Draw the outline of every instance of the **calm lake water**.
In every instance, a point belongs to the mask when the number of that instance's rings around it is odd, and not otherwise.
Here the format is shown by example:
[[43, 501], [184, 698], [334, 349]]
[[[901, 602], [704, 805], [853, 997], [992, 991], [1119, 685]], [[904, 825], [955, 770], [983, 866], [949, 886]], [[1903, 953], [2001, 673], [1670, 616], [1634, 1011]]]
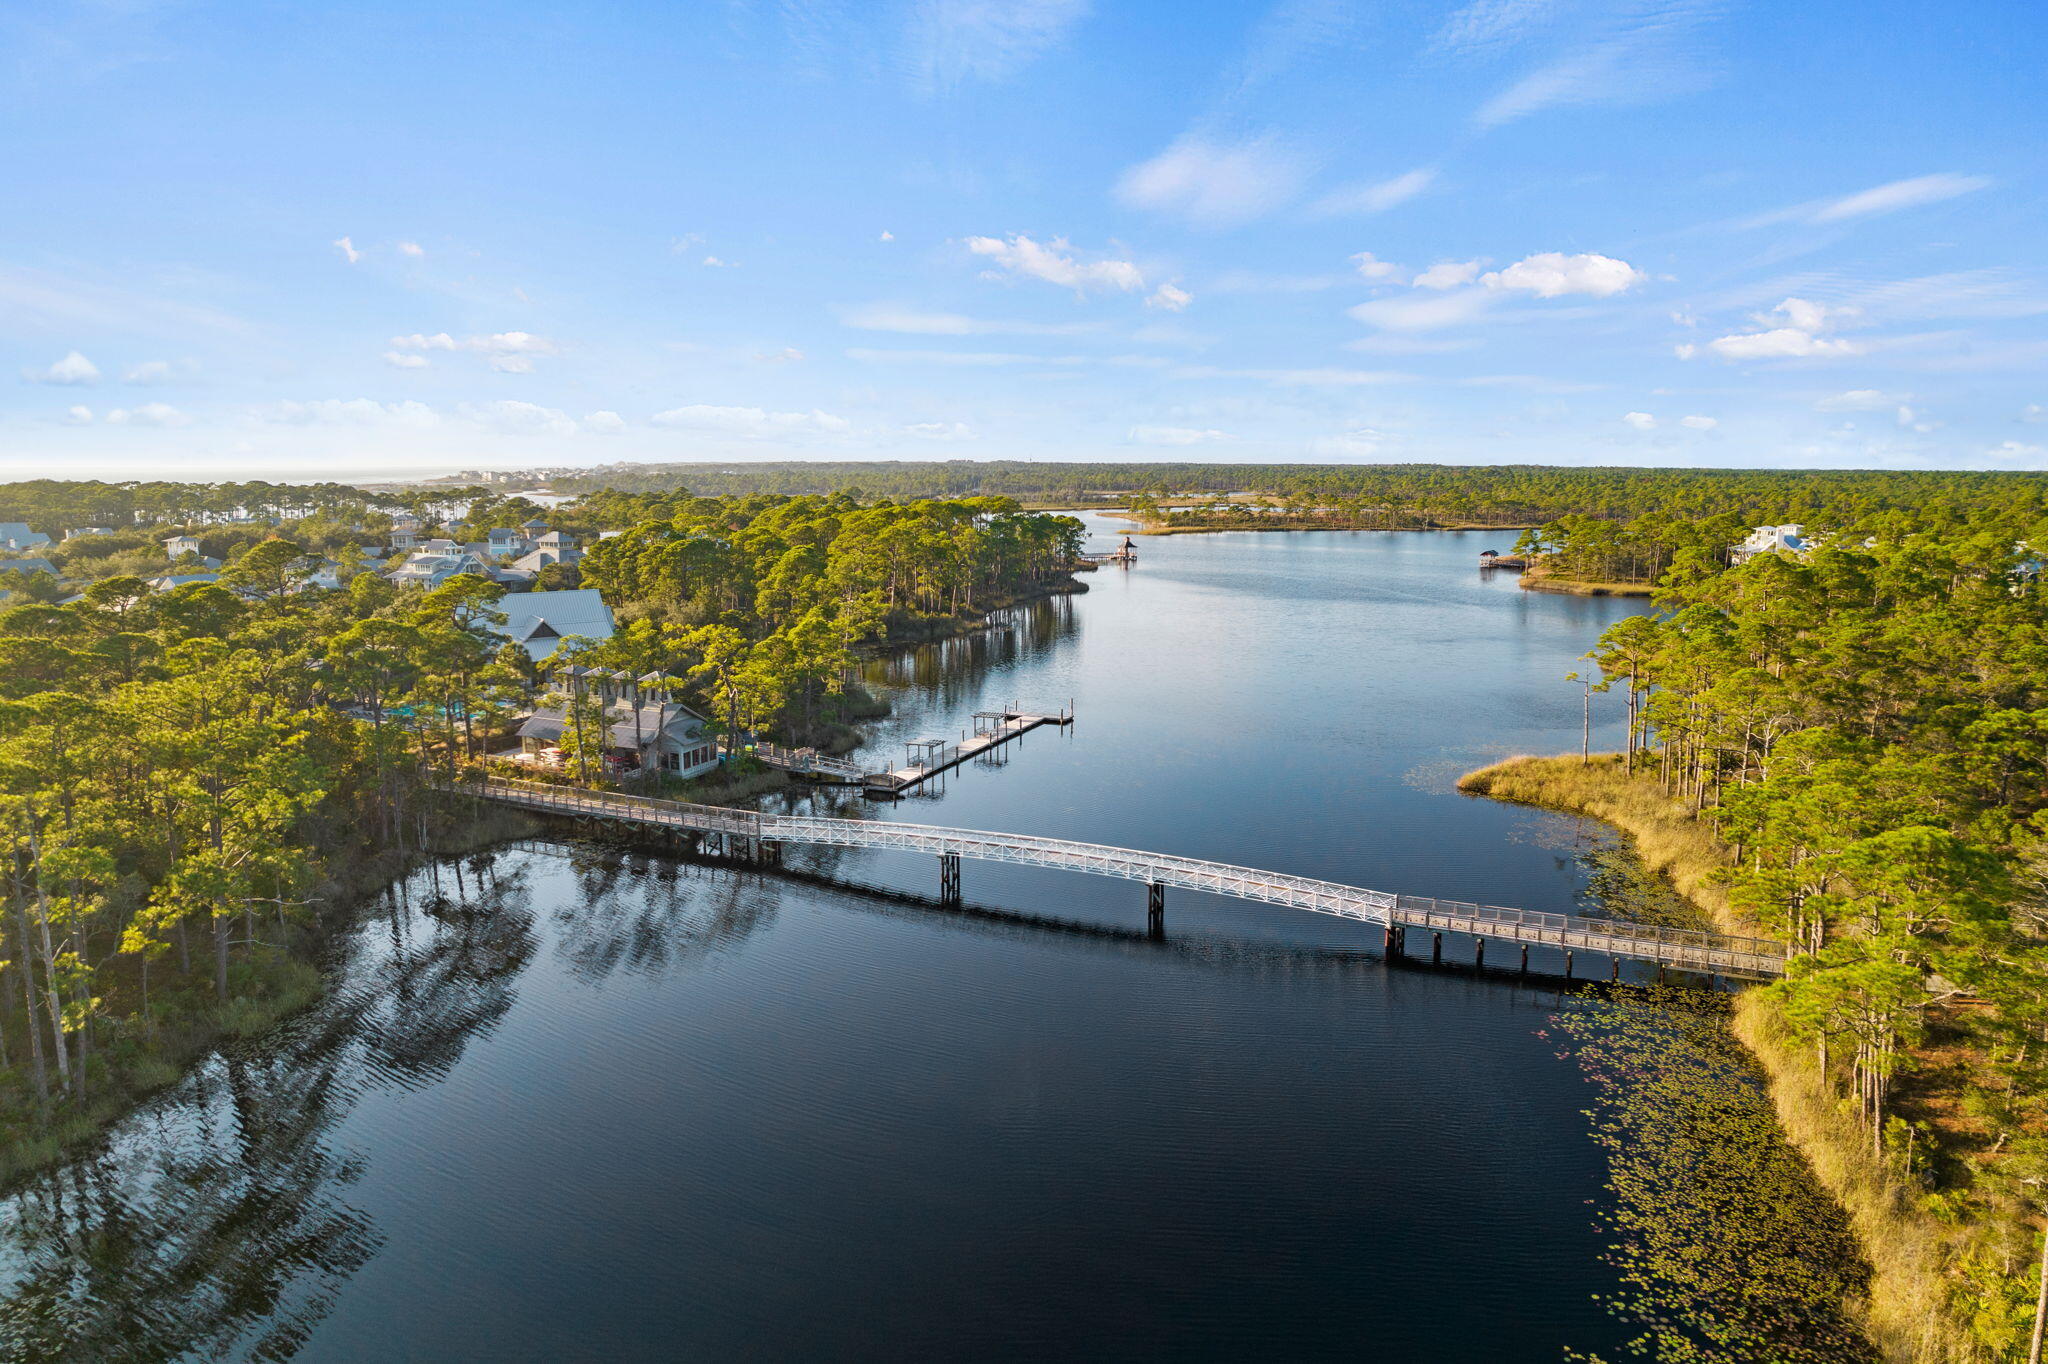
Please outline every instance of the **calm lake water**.
[[[1165, 941], [1147, 939], [1142, 885], [967, 862], [964, 911], [939, 909], [932, 858], [788, 849], [788, 867], [850, 887], [561, 843], [507, 847], [399, 886], [350, 940], [337, 998], [258, 1044], [218, 1057], [122, 1127], [107, 1150], [37, 1182], [0, 1208], [0, 1338], [25, 1357], [360, 1360], [1201, 1358], [1560, 1359], [1565, 1349], [1612, 1350], [1631, 1333], [1592, 1300], [1615, 1280], [1592, 1220], [1607, 1167], [1588, 1134], [1586, 1084], [1539, 1032], [1557, 1001], [1555, 984], [1381, 963], [1377, 929], [1273, 908], [1169, 891]], [[1561, 911], [1581, 908], [1580, 822], [1457, 796], [1454, 777], [1503, 754], [1575, 749], [1582, 700], [1563, 676], [1628, 602], [1530, 593], [1473, 565], [1511, 535], [1316, 533], [1146, 539], [1138, 568], [1090, 574], [1089, 593], [1012, 612], [1006, 628], [876, 664], [872, 679], [896, 704], [869, 752], [960, 731], [994, 705], [1077, 709], [1071, 731], [1042, 730], [895, 807], [821, 796], [792, 807], [1071, 837], [1252, 864], [1381, 888]], [[1618, 742], [1617, 703], [1596, 697], [1596, 745]], [[435, 886], [480, 912], [428, 914]]]

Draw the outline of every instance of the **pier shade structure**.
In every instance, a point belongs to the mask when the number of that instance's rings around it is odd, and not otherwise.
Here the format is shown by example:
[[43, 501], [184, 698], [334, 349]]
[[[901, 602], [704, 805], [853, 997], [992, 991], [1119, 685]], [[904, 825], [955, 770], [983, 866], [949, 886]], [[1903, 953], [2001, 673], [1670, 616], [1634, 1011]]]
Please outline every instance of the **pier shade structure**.
[[920, 852], [941, 858], [941, 899], [958, 902], [960, 858], [1055, 868], [1142, 882], [1148, 886], [1148, 917], [1156, 930], [1163, 919], [1165, 888], [1189, 889], [1374, 924], [1386, 930], [1389, 950], [1397, 950], [1409, 927], [1436, 933], [1452, 932], [1477, 938], [1481, 964], [1486, 939], [1553, 948], [1564, 953], [1568, 969], [1576, 953], [1589, 953], [1681, 971], [1741, 979], [1772, 979], [1784, 975], [1787, 948], [1774, 940], [1411, 896], [1206, 860], [1041, 836], [942, 827], [895, 821], [789, 816], [494, 778], [476, 778], [451, 788], [492, 801], [535, 811], [718, 838], [761, 859], [784, 843]]

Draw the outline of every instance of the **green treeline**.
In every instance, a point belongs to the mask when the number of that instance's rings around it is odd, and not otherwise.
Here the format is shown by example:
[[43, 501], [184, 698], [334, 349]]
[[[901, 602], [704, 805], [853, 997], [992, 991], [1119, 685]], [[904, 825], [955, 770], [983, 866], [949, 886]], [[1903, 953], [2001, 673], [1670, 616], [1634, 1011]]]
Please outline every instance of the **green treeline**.
[[[1147, 494], [1156, 505], [1196, 500], [1199, 505], [1160, 514], [1164, 524], [1187, 526], [1293, 521], [1306, 525], [1346, 522], [1407, 527], [1454, 524], [1535, 526], [1571, 515], [1628, 520], [1654, 511], [1690, 520], [1727, 515], [1745, 523], [1861, 521], [1888, 513], [1910, 514], [1924, 530], [1958, 529], [1994, 504], [2048, 512], [2048, 474], [2019, 472], [1670, 469], [1534, 466], [1356, 465], [975, 461], [783, 462], [620, 466], [553, 482], [562, 491], [648, 492], [684, 487], [705, 495], [826, 493], [851, 489], [864, 498], [1008, 496], [1028, 501], [1127, 504], [1131, 494]], [[1268, 510], [1204, 501], [1234, 493], [1256, 494], [1276, 504]]]
[[1725, 571], [1708, 556], [1681, 553], [1665, 572], [1657, 616], [1631, 616], [1607, 630], [1592, 656], [1628, 715], [1625, 762], [1695, 808], [1734, 851], [1725, 879], [1732, 903], [1795, 950], [1788, 978], [1767, 988], [1779, 1012], [1808, 1044], [1871, 1160], [1889, 1168], [1902, 1197], [1954, 1229], [1953, 1308], [1991, 1358], [2022, 1350], [2033, 1318], [2037, 1225], [2048, 1184], [2048, 591], [2016, 533], [2034, 514], [2026, 505], [1990, 505], [1974, 534], [1902, 533], [1902, 518], [1877, 517], [1800, 555], [1770, 552]]
[[584, 585], [598, 588], [619, 613], [619, 630], [607, 644], [578, 651], [578, 659], [639, 674], [651, 670], [687, 677], [703, 690], [707, 710], [729, 734], [771, 729], [802, 743], [823, 739], [819, 724], [844, 721], [855, 648], [865, 641], [917, 636], [1067, 581], [1085, 535], [1079, 520], [1021, 512], [1006, 498], [864, 504], [847, 494], [793, 498], [764, 494], [729, 499], [657, 494], [596, 493], [581, 499], [573, 511], [595, 524], [630, 528], [594, 544], [580, 565]]
[[260, 1023], [278, 1001], [304, 997], [315, 986], [304, 955], [316, 937], [318, 912], [359, 857], [417, 846], [424, 812], [423, 775], [447, 768], [512, 709], [524, 671], [502, 656], [504, 641], [483, 628], [502, 589], [469, 577], [434, 593], [402, 592], [370, 573], [342, 591], [292, 593], [280, 567], [301, 557], [298, 545], [273, 539], [251, 550], [216, 583], [151, 594], [136, 577], [104, 578], [71, 605], [21, 604], [0, 611], [0, 830], [8, 855], [0, 921], [0, 1143], [13, 1157], [136, 1088], [168, 1077], [163, 1062], [219, 1031]]
[[[9, 854], [0, 899], [0, 1147], [19, 1162], [172, 1071], [167, 1063], [222, 1032], [256, 1026], [318, 988], [309, 962], [333, 913], [427, 838], [439, 780], [509, 742], [512, 718], [548, 699], [525, 652], [502, 636], [504, 586], [466, 574], [433, 591], [398, 587], [347, 551], [348, 526], [325, 506], [282, 529], [330, 547], [343, 562], [340, 589], [311, 588], [304, 577], [319, 555], [269, 529], [231, 526], [207, 542], [230, 556], [218, 580], [154, 593], [136, 573], [91, 577], [92, 558], [78, 558], [77, 599], [55, 603], [18, 590], [0, 612], [0, 828]], [[723, 728], [801, 741], [817, 726], [846, 718], [845, 683], [859, 642], [929, 630], [1070, 580], [1082, 532], [1073, 519], [1022, 514], [1003, 499], [864, 505], [849, 498], [677, 498], [601, 499], [569, 518], [594, 530], [615, 522], [631, 528], [594, 544], [582, 567], [622, 622], [613, 642], [566, 641], [570, 658], [662, 676]]]

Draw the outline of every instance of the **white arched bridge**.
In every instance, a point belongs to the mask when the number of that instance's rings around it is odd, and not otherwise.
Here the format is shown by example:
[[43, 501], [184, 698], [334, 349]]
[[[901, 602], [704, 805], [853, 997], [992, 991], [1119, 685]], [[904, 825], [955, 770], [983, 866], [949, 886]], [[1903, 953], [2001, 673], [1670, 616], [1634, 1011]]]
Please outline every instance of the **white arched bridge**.
[[1375, 924], [1386, 930], [1388, 949], [1398, 952], [1410, 927], [1435, 932], [1438, 952], [1443, 931], [1474, 937], [1481, 965], [1488, 939], [1520, 945], [1524, 967], [1531, 944], [1563, 951], [1568, 975], [1575, 955], [1585, 953], [1702, 974], [1751, 979], [1772, 979], [1784, 974], [1786, 947], [1775, 940], [1449, 901], [1354, 887], [1335, 882], [1198, 859], [1055, 838], [874, 820], [787, 816], [529, 782], [487, 778], [463, 782], [457, 789], [492, 801], [531, 810], [733, 840], [752, 853], [790, 843], [927, 853], [941, 859], [941, 899], [958, 903], [960, 858], [1056, 868], [1147, 883], [1152, 923], [1160, 925], [1166, 887], [1190, 889]]

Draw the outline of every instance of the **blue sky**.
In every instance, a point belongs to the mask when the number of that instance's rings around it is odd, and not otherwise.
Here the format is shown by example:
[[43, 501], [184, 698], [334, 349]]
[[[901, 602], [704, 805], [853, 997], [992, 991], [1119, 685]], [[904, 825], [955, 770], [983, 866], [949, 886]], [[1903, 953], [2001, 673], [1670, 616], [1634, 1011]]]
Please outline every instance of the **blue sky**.
[[2048, 15], [2025, 3], [1716, 3], [1711, 0], [1298, 0], [1270, 5], [1069, 0], [759, 0], [689, 5], [49, 3], [0, 14], [0, 476], [338, 477], [659, 459], [978, 458], [1513, 462], [1834, 467], [2048, 468], [2048, 262], [2042, 254]]

